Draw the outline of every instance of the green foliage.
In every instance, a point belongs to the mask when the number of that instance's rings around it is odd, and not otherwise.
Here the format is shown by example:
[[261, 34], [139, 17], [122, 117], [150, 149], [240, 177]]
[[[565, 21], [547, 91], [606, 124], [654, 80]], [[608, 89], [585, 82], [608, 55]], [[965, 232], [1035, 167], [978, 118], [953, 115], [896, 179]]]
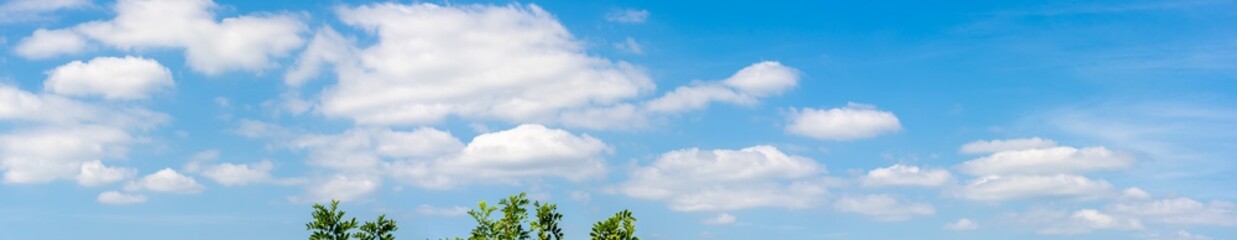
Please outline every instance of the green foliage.
[[469, 240], [483, 240], [496, 239], [497, 236], [496, 231], [496, 223], [489, 219], [492, 213], [498, 209], [496, 207], [488, 206], [484, 200], [478, 203], [478, 209], [471, 210], [467, 213], [476, 220], [478, 225], [472, 231]]
[[313, 231], [309, 240], [348, 240], [350, 236], [349, 231], [357, 227], [357, 222], [355, 218], [348, 220], [344, 220], [345, 212], [338, 210], [339, 200], [332, 200], [329, 209], [320, 204], [314, 204], [312, 216], [314, 220], [306, 225], [307, 230]]
[[558, 226], [558, 222], [562, 219], [563, 215], [557, 212], [555, 204], [543, 204], [539, 202], [535, 202], [534, 205], [537, 210], [536, 215], [536, 221], [531, 222], [531, 228], [537, 230], [537, 240], [562, 240], [563, 236], [562, 229]]
[[398, 229], [394, 220], [390, 219], [386, 219], [385, 215], [380, 215], [375, 222], [367, 222], [360, 227], [361, 232], [358, 232], [353, 235], [360, 240], [393, 240], [395, 239], [392, 233]]
[[639, 240], [639, 238], [635, 236], [635, 228], [634, 223], [636, 220], [628, 210], [624, 210], [615, 214], [615, 216], [605, 220], [597, 222], [594, 226], [590, 235], [590, 240]]
[[530, 239], [530, 231], [524, 228], [524, 223], [527, 218], [527, 211], [526, 207], [529, 203], [525, 193], [510, 196], [506, 199], [500, 200], [499, 204], [502, 208], [503, 216], [496, 225], [497, 239], [508, 240], [526, 240]]

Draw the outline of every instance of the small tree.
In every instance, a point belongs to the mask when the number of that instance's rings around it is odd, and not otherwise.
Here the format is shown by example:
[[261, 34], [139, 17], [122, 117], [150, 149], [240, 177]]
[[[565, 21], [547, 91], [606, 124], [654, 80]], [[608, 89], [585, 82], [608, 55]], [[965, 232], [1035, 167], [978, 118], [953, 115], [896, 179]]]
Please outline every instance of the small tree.
[[385, 215], [380, 215], [375, 222], [367, 222], [360, 227], [361, 232], [358, 232], [353, 235], [358, 239], [363, 240], [393, 240], [395, 239], [392, 233], [398, 229], [394, 220], [385, 218]]
[[478, 204], [478, 209], [471, 210], [467, 213], [477, 221], [477, 226], [471, 231], [469, 240], [487, 240], [496, 238], [496, 231], [495, 222], [489, 219], [493, 212], [497, 210], [497, 207], [487, 206], [486, 201], [480, 201]]
[[320, 204], [314, 204], [312, 216], [314, 220], [306, 225], [307, 230], [313, 231], [309, 239], [312, 240], [348, 240], [350, 236], [349, 231], [357, 227], [357, 222], [355, 218], [344, 221], [345, 212], [338, 210], [339, 200], [332, 200], [329, 209]]
[[520, 194], [511, 196], [506, 199], [500, 200], [499, 205], [502, 206], [503, 217], [498, 221], [497, 230], [498, 239], [509, 240], [528, 240], [531, 232], [524, 228], [524, 223], [527, 219], [527, 211], [526, 207], [529, 203], [525, 193]]
[[597, 222], [594, 226], [590, 235], [590, 240], [639, 240], [639, 238], [635, 236], [635, 228], [634, 223], [636, 220], [628, 210], [624, 210], [615, 214], [615, 216], [605, 220]]
[[562, 219], [563, 215], [557, 212], [555, 204], [543, 204], [535, 201], [534, 206], [537, 210], [536, 217], [536, 221], [531, 222], [531, 227], [537, 231], [537, 240], [562, 240], [564, 235], [561, 228], [558, 226], [558, 222]]

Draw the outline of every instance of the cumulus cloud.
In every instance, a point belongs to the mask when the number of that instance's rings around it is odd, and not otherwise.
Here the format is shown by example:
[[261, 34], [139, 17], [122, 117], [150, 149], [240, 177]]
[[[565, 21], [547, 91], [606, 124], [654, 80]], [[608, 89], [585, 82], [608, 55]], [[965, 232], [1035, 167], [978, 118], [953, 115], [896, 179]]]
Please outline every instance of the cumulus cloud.
[[891, 195], [883, 194], [872, 194], [874, 195], [851, 196], [844, 196], [834, 202], [834, 208], [842, 212], [855, 213], [860, 214], [879, 221], [904, 221], [916, 216], [927, 216], [935, 214], [935, 208], [929, 204], [923, 203], [914, 203], [901, 201]]
[[[93, 161], [125, 158], [130, 145], [140, 141], [139, 133], [147, 131], [167, 121], [167, 115], [124, 104], [89, 103], [53, 94], [38, 94], [25, 91], [9, 85], [0, 84], [0, 120], [5, 120], [17, 127], [0, 134], [0, 169], [3, 173], [3, 181], [7, 183], [43, 183], [61, 179], [77, 179], [81, 184], [93, 185], [112, 180], [118, 174], [110, 168], [94, 168]], [[83, 166], [87, 171], [83, 176]]]
[[1043, 235], [1074, 235], [1087, 233], [1098, 230], [1139, 230], [1144, 228], [1142, 224], [1138, 219], [1116, 216], [1093, 209], [1083, 209], [1072, 212], [1036, 208], [1025, 212], [1012, 214], [1008, 217], [1014, 222], [1031, 227], [1037, 228], [1036, 233]]
[[372, 176], [354, 175], [350, 176], [344, 175], [335, 175], [328, 178], [322, 179], [306, 186], [307, 193], [311, 201], [315, 202], [332, 200], [349, 201], [358, 199], [378, 189], [381, 185], [381, 180]]
[[202, 170], [201, 174], [206, 177], [220, 184], [227, 186], [233, 186], [244, 185], [263, 182], [271, 180], [270, 172], [274, 166], [270, 161], [262, 161], [257, 163], [245, 164], [223, 163], [207, 167]]
[[942, 169], [926, 169], [922, 170], [918, 167], [898, 164], [889, 167], [873, 169], [860, 179], [861, 184], [865, 186], [872, 186], [876, 187], [883, 186], [909, 186], [932, 187], [941, 186], [949, 182], [952, 178], [951, 174], [946, 170]]
[[174, 85], [170, 71], [154, 60], [137, 57], [127, 56], [123, 58], [107, 57], [97, 57], [88, 62], [74, 61], [51, 70], [48, 78], [44, 85], [44, 90], [63, 95], [80, 96], [101, 96], [107, 99], [145, 99], [150, 94]]
[[646, 21], [650, 14], [647, 10], [637, 9], [623, 9], [619, 10], [612, 11], [606, 15], [606, 20], [611, 22], [629, 24], [636, 24], [643, 23]]
[[646, 102], [644, 106], [647, 111], [657, 113], [674, 113], [703, 108], [713, 102], [723, 102], [741, 105], [751, 105], [756, 103], [760, 98], [779, 94], [796, 86], [800, 77], [798, 71], [774, 61], [766, 61], [750, 65], [740, 70], [727, 79], [717, 82], [697, 82], [691, 85], [679, 87], [663, 96]]
[[1052, 140], [1036, 137], [1032, 138], [998, 140], [981, 140], [968, 143], [963, 145], [958, 152], [971, 154], [986, 153], [994, 153], [998, 152], [1037, 149], [1056, 147], [1057, 143]]
[[741, 70], [732, 78], [718, 82], [706, 82], [679, 88], [662, 97], [643, 102], [638, 100], [654, 90], [655, 86], [643, 70], [626, 62], [609, 60], [587, 54], [583, 46], [555, 17], [534, 5], [472, 5], [442, 6], [425, 3], [403, 5], [386, 3], [340, 8], [336, 11], [343, 22], [375, 37], [378, 42], [367, 46], [360, 46], [331, 28], [319, 30], [305, 51], [285, 76], [285, 83], [291, 86], [301, 86], [321, 73], [323, 68], [333, 65], [336, 81], [311, 100], [311, 106], [298, 105], [329, 117], [349, 119], [362, 126], [414, 126], [437, 123], [452, 115], [468, 119], [503, 120], [514, 123], [560, 124], [566, 126], [599, 129], [625, 129], [645, 127], [653, 118], [706, 106], [713, 101], [744, 105], [755, 104], [760, 98], [779, 94], [797, 83], [799, 73], [776, 62], [758, 63]]
[[629, 180], [619, 185], [618, 192], [634, 198], [666, 201], [672, 211], [709, 211], [730, 210], [761, 207], [802, 208], [814, 205], [817, 199], [826, 193], [826, 183], [816, 175], [825, 171], [824, 166], [804, 157], [787, 155], [774, 147], [761, 145], [737, 150], [720, 149], [716, 150], [684, 149], [665, 153], [654, 162], [633, 171]]
[[1002, 151], [980, 158], [971, 160], [959, 165], [959, 169], [966, 173], [975, 175], [1012, 174], [1047, 174], [1064, 173], [1075, 174], [1095, 171], [1121, 169], [1127, 168], [1133, 164], [1134, 160], [1131, 156], [1100, 147], [1076, 148], [1075, 147], [1057, 147]]
[[68, 30], [57, 30], [37, 29], [28, 37], [22, 39], [14, 50], [17, 55], [30, 59], [44, 59], [56, 56], [73, 54], [81, 52], [85, 50], [87, 45], [86, 39], [76, 32]]
[[125, 191], [143, 191], [160, 192], [182, 194], [196, 194], [205, 190], [204, 186], [198, 183], [191, 177], [183, 175], [169, 168], [166, 168], [146, 176], [136, 181], [130, 183], [125, 186]]
[[956, 221], [948, 223], [943, 226], [944, 229], [954, 231], [968, 231], [978, 229], [979, 225], [975, 222], [967, 218], [963, 218]]
[[136, 175], [136, 169], [128, 168], [109, 167], [104, 166], [102, 162], [98, 160], [91, 161], [81, 164], [80, 171], [76, 178], [79, 185], [86, 186], [98, 186], [112, 183], [131, 178]]
[[143, 203], [147, 201], [147, 199], [144, 195], [136, 194], [131, 194], [123, 193], [115, 191], [107, 191], [99, 194], [96, 199], [100, 203], [112, 205], [122, 205]]
[[[167, 1], [121, 0], [115, 4], [116, 17], [110, 20], [89, 22], [65, 29], [52, 31], [72, 31], [79, 35], [108, 46], [127, 51], [147, 49], [183, 49], [190, 67], [200, 72], [214, 74], [232, 70], [258, 71], [274, 65], [272, 58], [282, 56], [301, 46], [305, 42], [301, 35], [308, 28], [298, 18], [290, 14], [261, 14], [245, 15], [217, 20], [212, 12], [217, 6], [211, 0], [171, 0]], [[35, 34], [17, 46], [19, 52], [28, 52], [25, 56], [39, 58], [68, 52], [49, 51], [45, 40], [57, 37], [64, 39], [69, 35], [40, 35]]]
[[[628, 63], [610, 61], [585, 54], [581, 45], [552, 15], [533, 5], [489, 6], [485, 5], [441, 6], [427, 4], [378, 4], [340, 8], [336, 11], [343, 22], [375, 34], [378, 42], [371, 46], [352, 50], [356, 56], [336, 57], [349, 62], [336, 62], [338, 83], [322, 93], [320, 111], [327, 116], [348, 118], [365, 125], [412, 125], [438, 122], [450, 115], [492, 118], [526, 122], [551, 120], [545, 118], [558, 115], [561, 110], [611, 104], [653, 90], [652, 82], [642, 71]], [[322, 40], [339, 40], [327, 34]], [[302, 61], [303, 65], [322, 61]], [[328, 49], [347, 49], [351, 47], [323, 48]]]
[[810, 108], [792, 109], [789, 122], [785, 129], [786, 133], [824, 140], [837, 140], [842, 141], [868, 138], [901, 131], [902, 127], [897, 117], [891, 112], [877, 110], [874, 106], [855, 103], [849, 103], [846, 107], [823, 110]]
[[735, 216], [727, 213], [720, 213], [713, 217], [708, 218], [703, 221], [703, 223], [711, 225], [729, 225], [734, 223], [738, 220]]
[[1112, 185], [1102, 180], [1092, 180], [1082, 176], [1062, 174], [1055, 175], [1012, 175], [1002, 176], [996, 175], [981, 177], [974, 180], [962, 187], [960, 194], [965, 199], [981, 201], [997, 201], [1043, 197], [1064, 197], [1086, 199], [1102, 197], [1112, 195], [1114, 191]]
[[561, 129], [551, 129], [537, 124], [524, 124], [508, 130], [483, 134], [476, 137], [458, 154], [435, 161], [410, 161], [402, 162], [394, 169], [396, 176], [411, 184], [429, 188], [447, 188], [468, 183], [482, 181], [515, 183], [527, 178], [558, 177], [573, 181], [580, 181], [599, 178], [605, 175], [604, 155], [608, 150], [608, 146], [600, 140], [587, 135], [578, 136]]
[[1132, 216], [1142, 217], [1157, 222], [1180, 225], [1204, 225], [1227, 226], [1237, 226], [1237, 205], [1232, 202], [1219, 200], [1203, 203], [1189, 198], [1179, 197], [1152, 201], [1139, 201], [1118, 203], [1108, 207], [1114, 212]]

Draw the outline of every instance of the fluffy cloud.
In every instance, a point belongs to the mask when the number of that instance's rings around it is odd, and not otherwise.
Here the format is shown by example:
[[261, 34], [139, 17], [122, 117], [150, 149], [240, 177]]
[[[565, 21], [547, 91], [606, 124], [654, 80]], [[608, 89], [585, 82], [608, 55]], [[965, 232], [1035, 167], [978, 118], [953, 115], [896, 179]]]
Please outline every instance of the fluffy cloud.
[[13, 51], [18, 55], [30, 59], [43, 59], [61, 55], [65, 55], [77, 53], [86, 49], [87, 41], [76, 32], [68, 30], [55, 30], [37, 29], [31, 36], [23, 39]]
[[967, 218], [963, 218], [953, 222], [948, 223], [943, 226], [944, 229], [954, 231], [968, 231], [978, 229], [979, 225], [975, 222]]
[[18, 130], [0, 135], [0, 170], [4, 170], [4, 183], [43, 183], [59, 179], [72, 179], [80, 177], [79, 182], [88, 185], [102, 184], [113, 177], [109, 170], [104, 170], [107, 179], [99, 179], [92, 175], [94, 170], [102, 170], [83, 164], [92, 164], [100, 158], [119, 158], [126, 154], [128, 144], [135, 140], [125, 131], [114, 128], [102, 126], [78, 126], [76, 127], [52, 127], [24, 130]]
[[214, 181], [226, 186], [248, 185], [247, 184], [263, 182], [271, 180], [270, 172], [273, 168], [273, 164], [269, 161], [261, 161], [261, 162], [249, 164], [243, 164], [223, 163], [207, 167], [202, 170], [202, 175]]
[[1112, 215], [1093, 209], [1084, 209], [1075, 211], [1071, 213], [1063, 211], [1040, 209], [1033, 209], [1026, 212], [1013, 214], [1009, 217], [1015, 222], [1037, 228], [1036, 234], [1047, 235], [1074, 235], [1087, 233], [1098, 230], [1138, 230], [1143, 229], [1142, 223], [1137, 219], [1121, 217]]
[[[496, 118], [517, 121], [548, 121], [547, 116], [555, 116], [562, 110], [609, 104], [652, 90], [653, 84], [643, 72], [626, 63], [617, 63], [585, 54], [581, 46], [553, 16], [536, 6], [492, 6], [476, 5], [444, 7], [432, 4], [375, 4], [350, 8], [340, 8], [337, 12], [343, 22], [377, 34], [378, 42], [368, 48], [354, 50], [356, 56], [342, 57], [346, 62], [338, 63], [339, 83], [322, 93], [320, 111], [328, 116], [348, 118], [365, 125], [410, 125], [438, 122], [449, 115]], [[307, 64], [315, 61], [301, 61]]]
[[121, 205], [143, 203], [147, 201], [147, 199], [145, 196], [138, 194], [128, 194], [115, 191], [107, 191], [99, 194], [96, 199], [100, 203], [114, 205]]
[[1114, 190], [1111, 184], [1102, 180], [1092, 180], [1082, 176], [1060, 174], [1056, 175], [1016, 175], [1000, 176], [996, 175], [983, 177], [973, 180], [961, 189], [961, 197], [972, 200], [983, 201], [997, 201], [1041, 197], [1053, 197], [1094, 198], [1112, 195]]
[[537, 124], [524, 124], [508, 130], [483, 134], [476, 137], [457, 155], [444, 158], [437, 161], [408, 161], [400, 163], [396, 168], [396, 176], [411, 184], [429, 188], [446, 188], [462, 184], [481, 181], [504, 182], [517, 182], [525, 178], [550, 177], [559, 177], [573, 181], [601, 178], [605, 173], [604, 159], [602, 155], [608, 151], [608, 146], [600, 140], [587, 135], [577, 136], [561, 129], [551, 129]]
[[703, 108], [712, 102], [725, 102], [742, 105], [748, 105], [755, 104], [759, 98], [779, 94], [796, 86], [799, 78], [799, 73], [794, 69], [773, 61], [767, 61], [750, 65], [740, 70], [730, 77], [719, 82], [697, 82], [692, 85], [680, 87], [659, 98], [651, 100], [644, 104], [644, 109], [650, 112], [659, 113], [673, 113]]
[[107, 57], [98, 57], [87, 62], [75, 61], [58, 67], [50, 71], [48, 79], [44, 84], [45, 91], [66, 95], [81, 96], [97, 95], [109, 99], [145, 99], [149, 94], [174, 85], [170, 71], [154, 60], [128, 56], [123, 58]]
[[[123, 50], [132, 50], [166, 48], [184, 49], [187, 61], [191, 68], [204, 73], [213, 74], [231, 70], [261, 70], [273, 65], [271, 58], [285, 55], [305, 43], [300, 35], [308, 28], [296, 17], [289, 14], [269, 14], [245, 15], [217, 20], [211, 10], [217, 7], [211, 0], [175, 0], [161, 1], [139, 0], [122, 0], [115, 3], [116, 18], [106, 21], [91, 21], [68, 29], [51, 31], [73, 31], [80, 35], [103, 44]], [[39, 35], [35, 34], [23, 41], [17, 47], [19, 53], [26, 52], [28, 57], [45, 57], [69, 51], [49, 51], [46, 42], [57, 37], [65, 39], [68, 35]]]
[[1052, 140], [1035, 137], [1033, 138], [998, 140], [983, 140], [971, 142], [964, 145], [960, 148], [959, 152], [971, 154], [984, 153], [991, 153], [1009, 151], [1049, 148], [1057, 146], [1057, 143]]
[[1226, 201], [1214, 201], [1205, 204], [1189, 198], [1179, 197], [1154, 201], [1143, 201], [1120, 203], [1109, 206], [1112, 211], [1131, 216], [1143, 217], [1152, 221], [1182, 225], [1205, 225], [1228, 226], [1237, 226], [1237, 204]]
[[647, 10], [625, 9], [620, 10], [616, 10], [611, 12], [606, 15], [606, 20], [611, 22], [631, 24], [635, 24], [644, 23], [647, 19], [650, 14]]
[[810, 108], [792, 109], [789, 123], [785, 129], [787, 133], [825, 140], [838, 140], [842, 141], [869, 138], [884, 134], [897, 132], [902, 129], [898, 118], [891, 112], [877, 110], [874, 106], [854, 103], [849, 103], [846, 107], [823, 110]]
[[703, 223], [711, 225], [729, 225], [735, 223], [738, 219], [733, 215], [725, 213], [720, 213], [713, 217], [704, 220]]
[[155, 173], [146, 176], [136, 181], [128, 183], [125, 187], [125, 191], [146, 191], [182, 194], [196, 194], [206, 190], [204, 186], [196, 182], [193, 178], [181, 174], [169, 168], [165, 168]]
[[447, 132], [430, 128], [421, 128], [410, 131], [395, 131], [387, 129], [352, 129], [341, 134], [331, 135], [312, 135], [304, 136], [292, 141], [294, 148], [310, 150], [308, 163], [313, 166], [329, 169], [346, 173], [359, 173], [370, 174], [382, 171], [388, 167], [387, 159], [403, 159], [426, 160], [435, 159], [453, 154], [457, 154], [464, 148], [464, 144]]
[[[137, 134], [151, 129], [167, 121], [167, 115], [123, 104], [92, 104], [52, 94], [35, 94], [7, 85], [0, 84], [0, 119], [16, 127], [0, 134], [0, 170], [4, 173], [3, 181], [7, 183], [43, 183], [60, 179], [77, 179], [84, 184], [94, 184], [109, 181], [116, 175], [114, 171], [89, 172], [95, 170], [108, 170], [85, 165], [95, 161], [124, 158], [130, 145], [141, 141]], [[83, 175], [83, 167], [87, 167], [88, 172]], [[102, 175], [89, 175], [94, 173], [107, 173]]]
[[853, 196], [843, 196], [834, 203], [834, 207], [839, 211], [860, 214], [879, 221], [902, 221], [907, 220], [915, 216], [927, 216], [935, 214], [935, 208], [929, 204], [921, 203], [909, 203], [900, 201], [892, 196], [884, 194], [873, 194], [875, 195]]
[[81, 164], [80, 171], [76, 178], [79, 185], [86, 186], [96, 186], [108, 184], [116, 182], [130, 178], [136, 175], [136, 170], [131, 168], [117, 168], [104, 166], [101, 161], [96, 160]]
[[634, 170], [629, 180], [617, 187], [620, 193], [635, 198], [666, 201], [672, 211], [712, 211], [764, 207], [802, 208], [813, 205], [825, 192], [825, 183], [816, 176], [825, 170], [823, 166], [810, 159], [798, 156], [790, 156], [771, 146], [755, 146], [738, 150], [712, 150], [688, 149], [672, 151], [664, 154], [651, 164]]
[[959, 169], [966, 173], [974, 175], [1012, 174], [1045, 174], [1066, 173], [1073, 174], [1104, 170], [1123, 169], [1133, 164], [1134, 159], [1130, 156], [1101, 147], [1074, 148], [1061, 146], [1057, 147], [1015, 150], [996, 152], [991, 155], [969, 161], [959, 165]]
[[337, 9], [342, 22], [376, 36], [377, 43], [362, 47], [330, 28], [319, 30], [306, 50], [285, 76], [285, 83], [291, 86], [301, 86], [318, 75], [325, 66], [333, 66], [337, 81], [323, 90], [307, 109], [298, 99], [287, 99], [290, 105], [302, 106], [299, 110], [312, 109], [328, 117], [349, 119], [361, 126], [414, 126], [440, 122], [450, 116], [479, 119], [496, 119], [516, 123], [562, 124], [567, 126], [600, 129], [640, 128], [659, 115], [704, 107], [713, 102], [752, 105], [761, 98], [778, 94], [797, 83], [799, 73], [776, 62], [763, 62], [747, 67], [726, 81], [702, 83], [677, 89], [663, 97], [646, 102], [636, 101], [654, 90], [654, 84], [642, 70], [635, 66], [589, 55], [584, 48], [551, 14], [534, 5], [474, 5], [442, 6], [431, 4], [373, 4]]
[[945, 184], [952, 180], [951, 174], [946, 170], [942, 169], [928, 170], [921, 170], [919, 167], [897, 164], [884, 168], [878, 168], [870, 171], [860, 179], [861, 184], [865, 186], [910, 186], [933, 187], [940, 186]]
[[336, 175], [329, 178], [307, 185], [308, 194], [310, 198], [309, 200], [317, 202], [331, 200], [349, 201], [357, 199], [370, 193], [378, 189], [381, 185], [381, 180], [371, 176], [356, 175], [352, 176], [340, 175]]

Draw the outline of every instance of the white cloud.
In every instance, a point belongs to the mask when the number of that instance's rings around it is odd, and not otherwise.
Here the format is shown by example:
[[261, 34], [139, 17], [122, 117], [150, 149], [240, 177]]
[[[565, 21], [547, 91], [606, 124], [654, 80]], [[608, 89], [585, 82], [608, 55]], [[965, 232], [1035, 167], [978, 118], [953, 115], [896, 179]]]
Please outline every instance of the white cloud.
[[787, 133], [825, 140], [837, 140], [842, 141], [869, 138], [884, 134], [899, 132], [902, 128], [898, 119], [893, 113], [886, 111], [881, 111], [870, 105], [850, 103], [845, 107], [825, 110], [807, 108], [791, 110], [789, 123], [785, 129]]
[[[374, 4], [336, 10], [343, 22], [375, 34], [378, 42], [367, 48], [343, 51], [352, 47], [322, 47], [346, 52], [355, 52], [356, 56], [302, 59], [301, 64], [318, 64], [331, 59], [344, 59], [336, 63], [339, 82], [322, 93], [320, 111], [329, 117], [344, 117], [364, 125], [413, 125], [439, 122], [449, 115], [502, 119], [520, 122], [550, 122], [562, 111], [610, 105], [652, 90], [654, 85], [643, 72], [630, 64], [590, 56], [584, 52], [581, 44], [551, 15], [535, 5], [488, 6], [484, 5], [442, 6], [431, 4]], [[326, 33], [320, 40], [340, 40]], [[304, 79], [306, 75], [299, 73], [290, 79]]]
[[741, 105], [754, 105], [760, 98], [779, 94], [796, 86], [799, 78], [798, 71], [774, 61], [766, 61], [750, 65], [740, 70], [730, 77], [719, 82], [696, 82], [688, 86], [679, 87], [663, 96], [646, 102], [643, 106], [644, 110], [653, 113], [674, 113], [703, 108], [713, 102], [724, 102]]
[[988, 156], [972, 160], [959, 165], [959, 169], [966, 173], [975, 175], [1012, 174], [1043, 174], [1066, 173], [1073, 174], [1105, 170], [1124, 169], [1132, 165], [1134, 160], [1131, 156], [1101, 147], [1074, 148], [1061, 146], [1047, 148], [1001, 151]]
[[919, 203], [903, 202], [890, 195], [884, 194], [873, 194], [875, 195], [852, 196], [843, 196], [834, 203], [834, 207], [840, 211], [844, 212], [860, 214], [879, 221], [904, 221], [916, 216], [927, 216], [935, 214], [935, 208], [929, 204], [923, 203]]
[[243, 164], [223, 163], [207, 167], [202, 171], [202, 175], [223, 185], [230, 186], [244, 185], [263, 182], [271, 180], [270, 172], [274, 166], [270, 161], [261, 161], [261, 162], [249, 164]]
[[738, 220], [735, 216], [727, 213], [721, 213], [715, 216], [705, 219], [703, 223], [711, 225], [729, 225], [734, 223]]
[[416, 207], [416, 212], [421, 215], [428, 216], [445, 216], [449, 217], [462, 216], [466, 214], [471, 209], [464, 207], [459, 206], [447, 207], [436, 207], [429, 205], [424, 204]]
[[85, 7], [91, 5], [90, 0], [10, 0], [0, 5], [0, 23], [8, 23], [45, 20], [51, 17], [46, 14], [59, 10]]
[[[168, 117], [163, 114], [124, 104], [91, 104], [52, 94], [35, 94], [7, 85], [0, 84], [0, 120], [11, 121], [14, 127], [10, 130], [0, 133], [0, 169], [3, 173], [3, 181], [7, 183], [43, 183], [61, 179], [76, 179], [82, 172], [83, 164], [95, 161], [125, 158], [130, 145], [142, 141], [139, 132], [147, 131], [167, 121]], [[95, 184], [98, 180], [88, 175], [79, 180], [85, 184]]]
[[98, 186], [112, 183], [131, 178], [136, 175], [136, 169], [111, 167], [104, 166], [102, 162], [98, 160], [91, 161], [81, 164], [80, 171], [77, 176], [76, 179], [79, 185], [86, 186]]
[[826, 191], [824, 181], [816, 175], [825, 171], [823, 166], [810, 159], [798, 156], [790, 156], [771, 146], [755, 146], [738, 150], [713, 150], [685, 149], [668, 152], [649, 165], [634, 170], [629, 180], [619, 185], [617, 190], [622, 194], [636, 198], [666, 201], [672, 211], [713, 211], [765, 207], [802, 208], [812, 206]]
[[375, 177], [367, 176], [354, 176], [336, 175], [311, 184], [306, 186], [311, 201], [325, 201], [332, 200], [349, 201], [354, 200], [373, 192], [381, 186], [381, 181]]
[[137, 194], [128, 194], [115, 191], [107, 191], [99, 194], [96, 199], [100, 203], [114, 205], [118, 205], [135, 204], [147, 202], [147, 198], [143, 195]]
[[948, 223], [943, 226], [944, 229], [954, 231], [968, 231], [978, 229], [979, 225], [975, 222], [967, 218], [963, 218], [953, 222]]
[[635, 39], [631, 37], [627, 37], [624, 41], [614, 44], [615, 48], [623, 52], [633, 54], [639, 55], [643, 55], [644, 53], [643, 47]]
[[1189, 198], [1179, 197], [1154, 201], [1145, 201], [1118, 203], [1110, 206], [1111, 211], [1131, 216], [1143, 217], [1151, 221], [1182, 225], [1204, 225], [1227, 226], [1237, 226], [1237, 204], [1226, 201], [1212, 201], [1205, 204]]
[[146, 176], [136, 181], [128, 183], [125, 187], [125, 191], [139, 191], [143, 190], [147, 191], [172, 193], [181, 194], [196, 194], [206, 190], [204, 186], [199, 184], [192, 178], [181, 174], [169, 168], [165, 168], [155, 173]]
[[51, 70], [48, 78], [44, 85], [44, 90], [59, 94], [75, 96], [87, 96], [94, 95], [101, 96], [107, 99], [146, 99], [149, 94], [174, 86], [170, 71], [154, 60], [137, 57], [127, 56], [123, 58], [107, 57], [96, 57], [88, 62], [74, 61]]
[[[212, 12], [217, 6], [210, 0], [170, 0], [166, 1], [122, 0], [115, 4], [116, 18], [106, 21], [94, 21], [81, 24], [67, 29], [93, 40], [125, 51], [168, 48], [184, 49], [188, 65], [195, 70], [209, 74], [215, 74], [231, 70], [259, 71], [274, 65], [270, 58], [282, 56], [301, 46], [304, 41], [300, 35], [308, 29], [296, 16], [289, 14], [261, 14], [245, 15], [217, 20]], [[18, 49], [38, 49], [34, 45], [20, 44]], [[38, 44], [33, 41], [26, 41], [22, 43]]]
[[1057, 143], [1052, 140], [1036, 137], [1032, 138], [998, 140], [981, 140], [968, 143], [963, 145], [958, 152], [971, 154], [986, 153], [991, 153], [1022, 150], [1037, 149], [1056, 147]]
[[919, 167], [896, 164], [892, 166], [884, 168], [878, 168], [870, 171], [860, 179], [861, 184], [865, 186], [911, 186], [932, 187], [941, 186], [952, 180], [952, 176], [947, 170], [941, 169], [930, 170], [926, 169], [922, 170]]
[[476, 137], [457, 155], [446, 157], [436, 161], [405, 161], [396, 166], [395, 175], [406, 182], [426, 188], [447, 188], [479, 181], [515, 183], [527, 178], [550, 177], [559, 177], [573, 181], [580, 181], [599, 178], [605, 175], [604, 159], [602, 155], [609, 151], [607, 145], [600, 140], [587, 135], [577, 136], [561, 129], [551, 129], [537, 124], [524, 124], [508, 130], [483, 134]]
[[74, 54], [84, 51], [87, 45], [86, 40], [81, 36], [75, 32], [67, 30], [56, 30], [38, 29], [30, 36], [22, 39], [14, 50], [17, 55], [30, 59], [44, 59], [56, 56]]
[[1114, 191], [1112, 185], [1102, 180], [1092, 180], [1082, 176], [1062, 174], [1055, 175], [1019, 175], [997, 176], [997, 175], [981, 177], [972, 181], [961, 189], [960, 196], [966, 199], [980, 201], [998, 201], [1042, 197], [1063, 197], [1087, 199], [1112, 195]]
[[410, 131], [395, 131], [387, 129], [365, 129], [353, 129], [338, 135], [307, 135], [290, 141], [294, 148], [310, 150], [308, 162], [310, 165], [348, 173], [356, 173], [371, 174], [384, 171], [388, 167], [385, 159], [401, 159], [428, 160], [459, 153], [465, 146], [450, 133], [430, 128], [421, 128]]
[[1178, 230], [1178, 231], [1171, 234], [1162, 236], [1157, 233], [1153, 233], [1142, 239], [1155, 240], [1209, 240], [1213, 239], [1207, 236], [1193, 233], [1187, 231], [1183, 229]]
[[1143, 229], [1142, 223], [1137, 219], [1121, 217], [1107, 214], [1094, 209], [1085, 209], [1069, 212], [1036, 208], [1026, 212], [1013, 214], [1010, 216], [1015, 222], [1037, 228], [1036, 234], [1047, 235], [1074, 235], [1087, 233], [1098, 230], [1138, 230]]
[[1127, 188], [1122, 192], [1122, 196], [1123, 198], [1132, 199], [1148, 199], [1152, 196], [1146, 192], [1141, 189], [1137, 188]]
[[[0, 135], [0, 170], [4, 171], [4, 183], [44, 183], [59, 179], [73, 179], [81, 176], [85, 164], [90, 164], [101, 158], [119, 158], [126, 154], [128, 144], [134, 141], [133, 137], [124, 131], [116, 128], [101, 126], [83, 126], [69, 127], [50, 127], [31, 129], [20, 129]], [[84, 184], [101, 184], [105, 179], [98, 179], [88, 176], [78, 181]]]

